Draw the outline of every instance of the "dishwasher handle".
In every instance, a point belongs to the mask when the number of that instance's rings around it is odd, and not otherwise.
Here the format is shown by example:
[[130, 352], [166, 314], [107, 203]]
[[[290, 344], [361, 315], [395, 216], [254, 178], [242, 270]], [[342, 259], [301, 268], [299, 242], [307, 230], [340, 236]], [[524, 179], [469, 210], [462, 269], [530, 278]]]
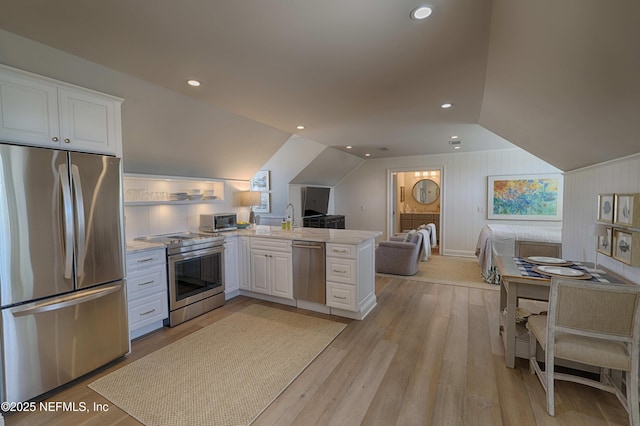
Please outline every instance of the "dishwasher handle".
[[307, 245], [305, 244], [300, 244], [292, 243], [292, 247], [303, 248], [316, 249], [320, 249], [320, 250], [324, 248], [323, 245], [319, 244], [311, 244]]

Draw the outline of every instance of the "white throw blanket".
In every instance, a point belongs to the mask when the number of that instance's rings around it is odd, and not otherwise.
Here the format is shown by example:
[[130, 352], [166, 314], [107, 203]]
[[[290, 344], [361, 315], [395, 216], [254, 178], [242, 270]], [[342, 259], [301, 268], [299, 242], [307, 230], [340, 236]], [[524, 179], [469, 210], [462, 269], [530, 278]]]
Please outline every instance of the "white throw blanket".
[[422, 241], [423, 246], [422, 251], [421, 261], [427, 261], [431, 253], [431, 248], [432, 248], [437, 246], [437, 240], [435, 224], [431, 223], [426, 225], [426, 229], [420, 229], [416, 232], [420, 232], [423, 236]]

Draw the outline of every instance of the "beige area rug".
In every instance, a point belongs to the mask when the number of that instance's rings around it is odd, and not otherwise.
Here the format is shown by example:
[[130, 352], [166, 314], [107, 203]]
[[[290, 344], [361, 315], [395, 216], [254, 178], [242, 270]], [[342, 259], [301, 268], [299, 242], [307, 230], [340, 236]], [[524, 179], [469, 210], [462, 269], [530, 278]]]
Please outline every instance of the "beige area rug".
[[376, 274], [378, 275], [410, 280], [427, 282], [439, 284], [463, 286], [498, 291], [500, 287], [494, 284], [489, 284], [483, 281], [481, 275], [481, 270], [475, 258], [435, 255], [431, 255], [428, 260], [421, 263], [418, 274], [411, 276], [406, 276], [383, 274]]
[[89, 387], [146, 425], [245, 425], [251, 422], [319, 355], [347, 325], [339, 323], [259, 305], [252, 305], [113, 372], [91, 383]]

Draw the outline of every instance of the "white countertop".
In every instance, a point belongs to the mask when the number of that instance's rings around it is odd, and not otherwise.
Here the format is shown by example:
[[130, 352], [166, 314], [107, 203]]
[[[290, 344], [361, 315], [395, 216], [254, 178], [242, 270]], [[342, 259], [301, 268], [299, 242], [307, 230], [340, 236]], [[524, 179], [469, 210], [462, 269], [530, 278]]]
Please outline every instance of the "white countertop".
[[[273, 226], [257, 226], [253, 229], [245, 229], [220, 233], [224, 236], [233, 236], [231, 235], [298, 240], [313, 241], [356, 245], [362, 242], [376, 237], [382, 235], [381, 231], [348, 230], [338, 229], [310, 228], [295, 228], [292, 230], [282, 230], [281, 227]], [[144, 241], [134, 240], [126, 242], [126, 249], [127, 253], [132, 253], [166, 247], [161, 243], [153, 243]]]
[[362, 242], [376, 237], [382, 235], [382, 231], [375, 231], [340, 229], [310, 228], [295, 228], [292, 230], [284, 230], [276, 226], [265, 226], [259, 225], [252, 229], [247, 229], [234, 231], [228, 234], [233, 235], [283, 239], [312, 241], [347, 244], [358, 244]]
[[126, 241], [126, 253], [132, 253], [149, 250], [162, 248], [163, 250], [165, 247], [165, 245], [160, 243], [154, 243], [143, 241], [133, 240], [135, 241]]

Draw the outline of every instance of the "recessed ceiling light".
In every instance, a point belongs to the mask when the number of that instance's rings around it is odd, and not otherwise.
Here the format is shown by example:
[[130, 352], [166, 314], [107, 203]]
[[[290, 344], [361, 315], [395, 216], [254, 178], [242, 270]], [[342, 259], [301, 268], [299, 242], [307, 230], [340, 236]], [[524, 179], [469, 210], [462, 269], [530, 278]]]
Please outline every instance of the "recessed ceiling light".
[[452, 140], [457, 139], [460, 137], [456, 135], [454, 135], [450, 136], [451, 141]]
[[298, 130], [302, 130], [305, 129], [305, 126], [303, 125], [299, 125], [296, 127]]
[[441, 106], [441, 108], [446, 109], [450, 108], [454, 105], [451, 103], [443, 103]]
[[454, 146], [454, 150], [456, 150], [460, 149], [460, 146]]
[[363, 154], [366, 156], [364, 157], [368, 157], [372, 154], [368, 153]]
[[347, 148], [345, 149], [352, 149], [352, 146], [350, 145], [345, 147]]
[[411, 18], [415, 20], [421, 20], [425, 19], [431, 15], [432, 14], [432, 10], [429, 6], [421, 5], [423, 6], [419, 6], [412, 10], [411, 14]]
[[201, 85], [201, 82], [197, 80], [192, 80], [194, 79], [187, 81], [187, 84], [193, 87], [197, 87]]

